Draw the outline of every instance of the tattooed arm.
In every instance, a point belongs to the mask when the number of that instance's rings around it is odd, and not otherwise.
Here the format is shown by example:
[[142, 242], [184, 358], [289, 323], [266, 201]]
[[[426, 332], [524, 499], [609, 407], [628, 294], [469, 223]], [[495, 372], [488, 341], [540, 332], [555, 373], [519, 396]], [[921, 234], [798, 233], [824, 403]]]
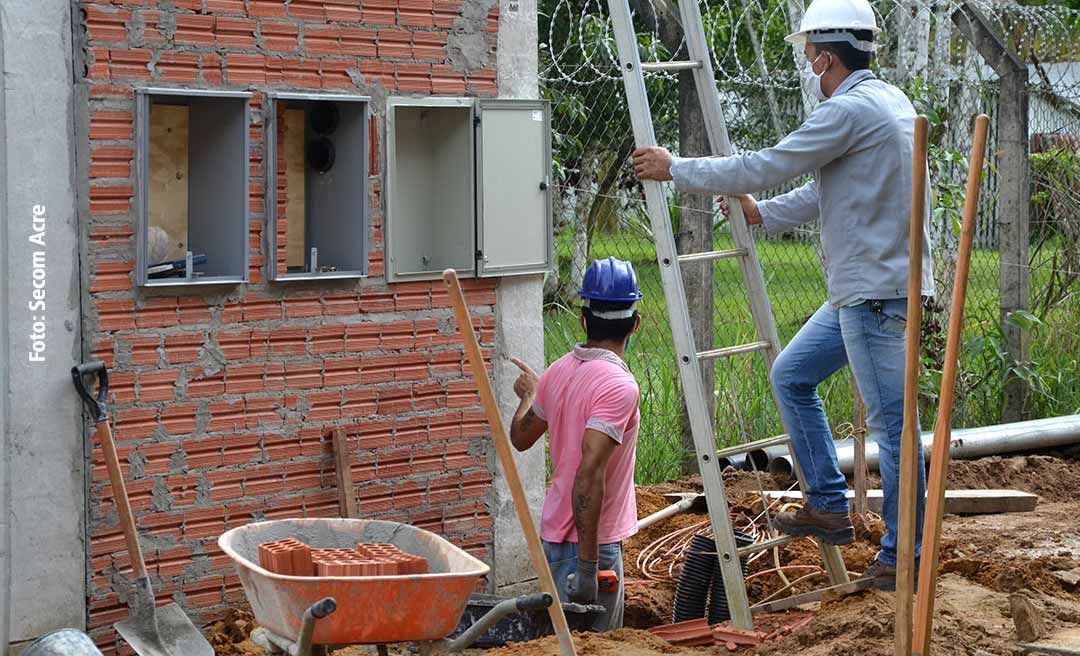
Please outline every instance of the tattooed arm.
[[514, 390], [520, 399], [519, 406], [512, 420], [510, 434], [511, 442], [518, 451], [524, 451], [530, 448], [547, 431], [547, 422], [539, 417], [532, 407], [535, 399], [539, 382], [539, 377], [527, 364], [516, 358], [511, 358], [512, 362], [522, 371], [514, 385]]
[[598, 530], [605, 491], [606, 468], [612, 454], [619, 444], [606, 434], [592, 429], [586, 429], [582, 445], [582, 457], [575, 477], [573, 489], [573, 516], [578, 535], [579, 559], [593, 561], [598, 560]]

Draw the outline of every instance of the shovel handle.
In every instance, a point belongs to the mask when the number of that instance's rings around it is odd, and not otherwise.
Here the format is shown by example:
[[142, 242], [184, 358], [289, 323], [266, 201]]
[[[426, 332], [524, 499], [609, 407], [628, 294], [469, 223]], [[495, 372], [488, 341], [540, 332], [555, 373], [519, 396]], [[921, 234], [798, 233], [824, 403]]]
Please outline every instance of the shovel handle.
[[[94, 417], [96, 424], [96, 437], [100, 441], [125, 541], [136, 579], [144, 579], [147, 573], [125, 484], [108, 417], [106, 402], [108, 383], [107, 367], [100, 360], [73, 367], [71, 371], [75, 387]], [[86, 376], [95, 376], [99, 381], [97, 396], [93, 396], [87, 388], [85, 382]]]
[[[108, 388], [108, 377], [106, 365], [100, 360], [73, 366], [70, 372], [76, 389], [94, 418], [95, 422], [101, 422], [107, 420], [108, 415], [105, 401], [107, 396]], [[97, 394], [95, 398], [86, 385], [86, 376], [95, 376], [98, 380], [98, 388]]]

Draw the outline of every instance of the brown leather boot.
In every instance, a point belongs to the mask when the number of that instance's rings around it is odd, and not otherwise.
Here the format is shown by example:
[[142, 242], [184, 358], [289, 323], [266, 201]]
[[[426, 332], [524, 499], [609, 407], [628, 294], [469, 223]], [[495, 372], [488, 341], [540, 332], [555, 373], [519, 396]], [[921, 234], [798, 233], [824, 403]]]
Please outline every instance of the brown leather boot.
[[829, 512], [818, 510], [807, 504], [794, 513], [790, 512], [779, 513], [775, 519], [776, 526], [785, 534], [797, 536], [812, 536], [828, 544], [836, 545], [849, 544], [855, 540], [855, 531], [848, 512]]

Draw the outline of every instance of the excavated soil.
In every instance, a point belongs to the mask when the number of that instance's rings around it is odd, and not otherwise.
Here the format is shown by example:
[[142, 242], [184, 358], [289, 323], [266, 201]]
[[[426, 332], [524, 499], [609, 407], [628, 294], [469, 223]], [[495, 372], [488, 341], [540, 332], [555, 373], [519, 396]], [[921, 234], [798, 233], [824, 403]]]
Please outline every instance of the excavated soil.
[[[952, 462], [949, 488], [1012, 488], [1039, 494], [1040, 503], [1034, 512], [945, 518], [935, 628], [934, 653], [940, 656], [981, 656], [1015, 654], [1015, 636], [1009, 609], [1009, 594], [1019, 594], [1029, 598], [1051, 632], [1080, 625], [1080, 502], [1074, 497], [1080, 488], [1080, 459], [1037, 455]], [[744, 653], [773, 656], [797, 653], [808, 656], [891, 656], [893, 652], [894, 594], [871, 591], [817, 604], [817, 617], [797, 634]], [[675, 584], [641, 580], [634, 562], [641, 549], [669, 532], [708, 519], [706, 515], [678, 515], [638, 534], [624, 544], [627, 598], [625, 620], [628, 627], [646, 628], [669, 622]], [[581, 656], [651, 656], [665, 654], [727, 654], [721, 647], [677, 648], [643, 631], [629, 628], [605, 634], [584, 634], [574, 637]], [[262, 652], [247, 639], [252, 627], [251, 615], [237, 609], [206, 630], [218, 656], [262, 656]], [[858, 541], [841, 549], [848, 570], [859, 573], [873, 560], [884, 526], [856, 524]], [[701, 491], [700, 479], [695, 477], [638, 490], [639, 517], [669, 505], [662, 493]], [[727, 471], [724, 479], [733, 508], [753, 509], [758, 485], [751, 473]], [[558, 653], [557, 642], [552, 637], [484, 652], [484, 656], [545, 656]], [[819, 553], [811, 541], [803, 540], [780, 548], [781, 564], [820, 565]], [[761, 601], [783, 585], [772, 573], [752, 579], [749, 590], [752, 601]], [[369, 647], [352, 647], [334, 652], [335, 656], [360, 656], [375, 653]], [[751, 574], [773, 567], [772, 554], [754, 561], [750, 568]], [[796, 592], [817, 587], [816, 580], [795, 588]], [[775, 489], [781, 485], [764, 476], [762, 484]]]
[[[689, 648], [677, 647], [645, 631], [625, 628], [616, 631], [599, 634], [592, 633], [574, 634], [575, 649], [579, 656], [643, 656], [693, 654], [728, 654], [727, 650], [717, 647], [695, 647]], [[484, 652], [484, 656], [551, 656], [559, 653], [558, 643], [554, 635], [539, 640], [518, 644], [513, 644]]]

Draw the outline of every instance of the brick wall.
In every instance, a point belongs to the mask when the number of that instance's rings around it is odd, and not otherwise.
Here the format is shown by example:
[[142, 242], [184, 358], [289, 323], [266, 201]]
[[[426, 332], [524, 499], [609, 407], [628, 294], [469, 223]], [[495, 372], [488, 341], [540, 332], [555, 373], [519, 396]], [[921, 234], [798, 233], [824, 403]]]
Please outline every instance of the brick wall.
[[[109, 363], [114, 427], [147, 562], [160, 599], [175, 599], [204, 622], [244, 598], [236, 575], [215, 542], [225, 529], [258, 519], [339, 515], [329, 435], [334, 426], [346, 427], [361, 515], [408, 522], [442, 534], [485, 560], [490, 560], [492, 520], [488, 510], [491, 477], [486, 468], [486, 426], [441, 283], [384, 283], [380, 188], [385, 96], [392, 93], [495, 94], [495, 71], [488, 63], [468, 68], [455, 53], [454, 39], [482, 40], [492, 63], [498, 15], [486, 0], [304, 0], [105, 0], [83, 3], [75, 40], [82, 48], [89, 106], [77, 109], [89, 119], [80, 149], [90, 178], [82, 220], [84, 352]], [[252, 90], [250, 284], [166, 290], [133, 287], [133, 88], [142, 85]], [[268, 284], [264, 279], [265, 262], [280, 259], [266, 252], [264, 184], [263, 133], [261, 110], [265, 89], [321, 89], [350, 90], [372, 96], [370, 277], [364, 280]], [[125, 617], [130, 568], [99, 448], [94, 447], [89, 488], [88, 628], [104, 652], [116, 649], [112, 622]], [[488, 353], [494, 343], [494, 281], [468, 281], [469, 301]]]

